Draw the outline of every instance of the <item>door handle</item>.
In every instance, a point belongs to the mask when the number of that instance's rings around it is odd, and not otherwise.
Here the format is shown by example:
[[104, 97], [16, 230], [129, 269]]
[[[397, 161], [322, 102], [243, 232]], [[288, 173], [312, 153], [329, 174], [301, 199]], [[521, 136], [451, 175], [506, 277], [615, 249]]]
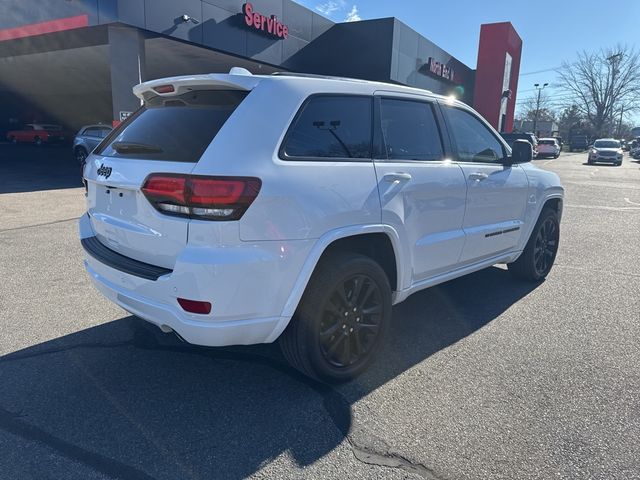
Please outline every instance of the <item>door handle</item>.
[[390, 183], [404, 181], [408, 181], [412, 178], [411, 174], [402, 172], [398, 172], [400, 173], [393, 173], [387, 174], [383, 176], [383, 180]]
[[488, 178], [488, 175], [484, 173], [478, 172], [474, 172], [476, 173], [471, 173], [468, 178], [471, 180], [480, 181], [484, 180]]

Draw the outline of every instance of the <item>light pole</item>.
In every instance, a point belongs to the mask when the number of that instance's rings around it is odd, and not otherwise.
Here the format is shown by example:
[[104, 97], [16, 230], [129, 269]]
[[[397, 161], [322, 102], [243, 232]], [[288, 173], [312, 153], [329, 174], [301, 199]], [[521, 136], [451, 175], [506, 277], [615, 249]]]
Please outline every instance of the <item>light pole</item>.
[[[621, 51], [606, 58], [611, 65], [612, 72], [611, 73], [611, 78], [612, 92], [613, 90], [613, 86], [615, 86], [615, 81], [617, 73], [617, 69], [619, 65], [619, 63], [622, 59], [624, 55]], [[621, 109], [620, 119], [618, 125], [618, 137], [620, 137], [622, 119], [624, 111], [624, 104]], [[615, 119], [612, 118], [612, 124], [613, 122], [612, 131], [615, 127]], [[616, 99], [612, 99], [611, 98], [612, 102]]]
[[617, 138], [620, 139], [621, 139], [622, 121], [625, 107], [623, 104], [621, 108], [620, 116], [618, 124], [618, 133]]
[[541, 88], [539, 83], [534, 84], [534, 86], [537, 90], [537, 94], [536, 107], [534, 115], [533, 129], [533, 133], [537, 136], [537, 130], [536, 132], [540, 105], [541, 97], [541, 93], [543, 89], [547, 86], [548, 86], [548, 83], [544, 83]]

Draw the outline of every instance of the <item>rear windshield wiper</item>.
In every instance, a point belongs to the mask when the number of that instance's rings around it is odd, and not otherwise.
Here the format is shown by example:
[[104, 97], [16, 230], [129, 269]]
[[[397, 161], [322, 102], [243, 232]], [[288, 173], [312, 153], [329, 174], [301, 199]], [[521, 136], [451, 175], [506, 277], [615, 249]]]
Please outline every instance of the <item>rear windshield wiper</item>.
[[110, 145], [117, 153], [145, 154], [146, 153], [162, 153], [164, 150], [156, 146], [138, 143], [128, 142], [115, 142]]

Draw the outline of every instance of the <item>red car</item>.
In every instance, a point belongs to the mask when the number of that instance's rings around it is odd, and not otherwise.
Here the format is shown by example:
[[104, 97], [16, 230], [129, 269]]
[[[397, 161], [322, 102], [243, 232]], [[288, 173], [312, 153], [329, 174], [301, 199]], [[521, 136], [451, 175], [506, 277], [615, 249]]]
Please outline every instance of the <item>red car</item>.
[[37, 145], [40, 145], [44, 143], [62, 143], [66, 141], [68, 136], [59, 125], [47, 124], [27, 124], [20, 130], [15, 130], [7, 132], [7, 139], [13, 143], [33, 143]]

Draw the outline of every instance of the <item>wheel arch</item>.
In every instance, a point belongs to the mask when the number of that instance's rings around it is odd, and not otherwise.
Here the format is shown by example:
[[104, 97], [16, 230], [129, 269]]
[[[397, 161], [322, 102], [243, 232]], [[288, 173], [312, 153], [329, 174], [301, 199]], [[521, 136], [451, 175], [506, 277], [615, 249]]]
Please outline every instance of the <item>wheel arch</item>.
[[536, 202], [537, 208], [531, 212], [531, 216], [525, 231], [525, 233], [521, 239], [518, 248], [520, 252], [517, 256], [519, 256], [524, 249], [540, 216], [545, 208], [551, 208], [557, 212], [559, 221], [561, 220], [563, 208], [563, 198], [564, 196], [562, 187], [555, 187], [545, 192], [539, 202]]
[[549, 195], [545, 200], [539, 213], [537, 219], [545, 208], [550, 208], [556, 212], [559, 220], [561, 220], [563, 209], [563, 197], [560, 195]]
[[392, 291], [398, 290], [398, 267], [396, 255], [392, 242], [389, 236], [386, 232], [371, 232], [343, 237], [336, 239], [325, 248], [318, 262], [321, 262], [325, 257], [333, 252], [344, 252], [360, 254], [364, 255], [374, 260], [382, 267], [389, 281]]
[[399, 236], [393, 226], [381, 225], [371, 225], [353, 226], [342, 228], [328, 232], [317, 240], [301, 270], [281, 314], [281, 320], [266, 342], [274, 342], [286, 327], [296, 310], [312, 274], [323, 257], [333, 251], [347, 251], [366, 255], [379, 262], [389, 279], [392, 291], [403, 289], [403, 259]]

